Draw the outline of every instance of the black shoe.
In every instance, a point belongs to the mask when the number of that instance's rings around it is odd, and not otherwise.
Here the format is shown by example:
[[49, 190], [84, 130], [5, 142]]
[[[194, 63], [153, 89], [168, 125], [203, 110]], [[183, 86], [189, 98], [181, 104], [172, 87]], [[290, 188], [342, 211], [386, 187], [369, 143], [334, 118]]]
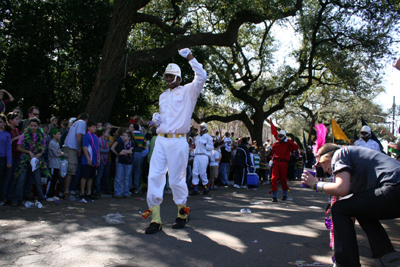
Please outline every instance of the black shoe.
[[146, 228], [145, 233], [146, 234], [152, 234], [157, 233], [157, 232], [162, 230], [162, 224], [160, 224], [153, 222], [154, 223], [150, 223], [150, 226]]
[[272, 200], [272, 202], [277, 202], [277, 198], [273, 197]]
[[282, 196], [281, 199], [282, 200], [284, 201], [287, 200], [287, 196]]
[[205, 189], [203, 192], [203, 195], [208, 195], [209, 191], [209, 189]]
[[187, 220], [185, 219], [183, 219], [178, 217], [175, 221], [175, 222], [172, 226], [173, 229], [183, 229], [185, 226]]
[[199, 192], [197, 191], [193, 191], [190, 195], [192, 196], [199, 195]]

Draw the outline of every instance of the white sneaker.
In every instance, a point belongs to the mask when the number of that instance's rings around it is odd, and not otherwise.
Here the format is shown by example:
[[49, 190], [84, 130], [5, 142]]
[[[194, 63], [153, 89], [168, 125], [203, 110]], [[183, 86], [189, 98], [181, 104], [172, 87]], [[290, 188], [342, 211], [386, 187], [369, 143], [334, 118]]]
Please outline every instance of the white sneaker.
[[55, 196], [53, 197], [54, 201], [61, 200], [57, 197]]
[[76, 201], [77, 200], [76, 197], [75, 197], [71, 195], [69, 198], [66, 198], [70, 201]]
[[87, 203], [88, 201], [84, 198], [83, 198], [78, 201], [80, 202]]
[[47, 198], [46, 201], [49, 202], [54, 202], [54, 198]]
[[240, 186], [240, 188], [245, 189], [249, 188], [246, 186], [248, 185], [243, 185], [245, 186]]
[[236, 184], [232, 185], [235, 187], [233, 188], [240, 188], [240, 186]]

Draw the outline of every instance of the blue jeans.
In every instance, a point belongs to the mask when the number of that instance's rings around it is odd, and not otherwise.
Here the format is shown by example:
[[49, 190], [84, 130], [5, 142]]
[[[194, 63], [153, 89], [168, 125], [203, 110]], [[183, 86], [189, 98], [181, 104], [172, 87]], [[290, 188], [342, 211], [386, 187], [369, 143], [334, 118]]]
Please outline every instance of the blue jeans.
[[32, 170], [30, 166], [27, 166], [27, 168], [18, 178], [17, 176], [16, 184], [16, 188], [14, 197], [12, 201], [14, 203], [21, 203], [23, 198], [25, 183], [27, 176], [32, 175], [35, 186], [36, 192], [38, 195], [38, 200], [41, 201], [45, 199], [45, 198], [42, 192], [43, 188], [42, 189], [41, 176], [41, 169], [36, 169], [32, 174]]
[[228, 183], [228, 175], [229, 163], [220, 163], [220, 175], [221, 181], [223, 185], [227, 185]]
[[106, 165], [103, 165], [101, 162], [97, 170], [97, 175], [95, 183], [95, 194], [100, 194], [101, 192], [105, 192], [108, 193], [112, 190], [110, 190], [109, 177], [111, 165], [111, 162], [107, 161]]
[[338, 201], [333, 204], [331, 209], [334, 228], [334, 238], [335, 242], [334, 247], [337, 266], [361, 266], [359, 262], [359, 254], [355, 228], [352, 217], [356, 218], [359, 224], [367, 235], [372, 253], [372, 258], [378, 258], [395, 251], [391, 242], [385, 230], [382, 226], [379, 220], [385, 220], [389, 219], [400, 218], [400, 183], [394, 186], [388, 185], [377, 188], [373, 188], [362, 192], [356, 193], [350, 198]]
[[7, 194], [11, 178], [11, 174], [12, 168], [7, 168], [7, 158], [5, 157], [0, 157], [0, 181], [1, 186], [0, 195], [0, 201], [5, 202], [7, 199]]
[[134, 176], [133, 183], [133, 187], [137, 190], [140, 188], [141, 176], [142, 171], [141, 168], [142, 157], [140, 152], [136, 152], [134, 153], [133, 164], [133, 178]]
[[70, 184], [69, 191], [75, 191], [80, 178], [80, 175], [82, 163], [82, 157], [78, 157], [78, 163], [77, 168], [76, 175], [72, 176]]
[[188, 164], [186, 172], [186, 183], [188, 187], [189, 189], [191, 185], [192, 170], [192, 166]]
[[118, 163], [116, 171], [116, 176], [114, 182], [114, 195], [116, 196], [120, 195], [127, 196], [129, 193], [129, 178], [132, 166], [131, 164], [124, 164]]

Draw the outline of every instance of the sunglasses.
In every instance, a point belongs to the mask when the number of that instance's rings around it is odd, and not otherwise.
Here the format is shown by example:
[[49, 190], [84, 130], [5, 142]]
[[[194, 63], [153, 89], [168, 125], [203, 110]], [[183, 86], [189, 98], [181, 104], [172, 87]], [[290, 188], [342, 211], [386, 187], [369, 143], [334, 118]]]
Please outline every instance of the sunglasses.
[[39, 113], [32, 113], [33, 115], [38, 116], [39, 116]]

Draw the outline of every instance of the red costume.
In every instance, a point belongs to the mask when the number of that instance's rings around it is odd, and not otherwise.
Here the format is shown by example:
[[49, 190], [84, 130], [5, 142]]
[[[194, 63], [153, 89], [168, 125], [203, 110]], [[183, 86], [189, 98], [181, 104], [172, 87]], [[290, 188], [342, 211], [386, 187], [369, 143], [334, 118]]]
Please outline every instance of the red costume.
[[274, 143], [272, 147], [273, 166], [272, 170], [271, 187], [271, 191], [277, 191], [277, 181], [280, 180], [281, 186], [284, 191], [289, 189], [287, 182], [287, 176], [288, 162], [290, 158], [290, 152], [299, 149], [298, 145], [292, 141], [286, 138], [285, 140]]

